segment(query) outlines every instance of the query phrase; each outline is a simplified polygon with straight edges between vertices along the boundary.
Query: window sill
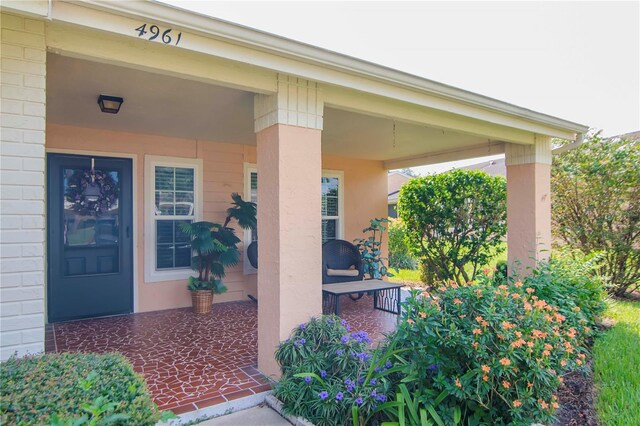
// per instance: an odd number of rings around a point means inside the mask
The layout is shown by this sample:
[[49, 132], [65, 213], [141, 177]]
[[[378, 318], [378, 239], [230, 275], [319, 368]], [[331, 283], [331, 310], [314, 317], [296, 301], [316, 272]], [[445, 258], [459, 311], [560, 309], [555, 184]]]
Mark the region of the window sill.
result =
[[145, 276], [145, 283], [160, 282], [186, 280], [195, 274], [195, 271], [188, 269], [181, 269], [179, 270], [171, 270], [159, 271], [155, 270], [151, 271], [146, 271]]

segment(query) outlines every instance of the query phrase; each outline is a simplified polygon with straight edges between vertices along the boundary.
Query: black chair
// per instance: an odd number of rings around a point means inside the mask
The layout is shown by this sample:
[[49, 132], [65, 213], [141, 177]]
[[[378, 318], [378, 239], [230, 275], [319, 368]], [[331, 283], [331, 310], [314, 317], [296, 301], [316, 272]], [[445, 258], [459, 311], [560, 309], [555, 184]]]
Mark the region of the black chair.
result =
[[252, 241], [248, 246], [246, 250], [247, 250], [247, 257], [249, 261], [249, 262], [253, 268], [258, 269], [258, 241]]
[[[322, 249], [322, 283], [325, 284], [355, 281], [360, 281], [364, 280], [363, 264], [360, 252], [352, 243], [344, 240], [330, 240], [323, 244]], [[352, 276], [328, 275], [328, 269], [337, 270], [347, 270], [354, 269], [358, 271], [358, 275]]]
[[[247, 246], [246, 251], [249, 262], [253, 268], [258, 269], [258, 241], [253, 241]], [[257, 303], [258, 301], [256, 297], [252, 295], [248, 295], [248, 298]]]

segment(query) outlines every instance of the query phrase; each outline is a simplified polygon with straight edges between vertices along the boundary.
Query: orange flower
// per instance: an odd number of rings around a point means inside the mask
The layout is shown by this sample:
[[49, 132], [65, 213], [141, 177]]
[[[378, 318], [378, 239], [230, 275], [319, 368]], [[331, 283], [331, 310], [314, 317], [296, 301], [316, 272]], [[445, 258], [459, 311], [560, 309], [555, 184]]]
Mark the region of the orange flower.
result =
[[478, 348], [479, 344], [478, 342], [473, 342], [472, 345], [476, 350]]
[[579, 357], [584, 360], [586, 357], [587, 356], [583, 353], [579, 353], [581, 354], [578, 354], [578, 358]]
[[483, 291], [481, 289], [477, 289], [476, 291], [475, 289], [476, 296], [479, 298], [483, 296]]
[[512, 298], [517, 300], [521, 298], [521, 296], [517, 293], [513, 293], [511, 294]]
[[520, 281], [516, 281], [514, 284], [515, 287], [520, 288], [523, 286], [522, 282]]
[[486, 321], [482, 321], [481, 325], [484, 327], [486, 327], [490, 324]]
[[453, 301], [453, 303], [458, 305], [463, 303], [462, 302], [459, 298], [454, 298]]
[[457, 315], [460, 316], [458, 317], [462, 319], [466, 318], [467, 315], [466, 314]]
[[533, 387], [533, 383], [529, 382], [527, 382], [527, 388], [531, 388]]
[[528, 311], [531, 311], [532, 309], [532, 305], [530, 303], [526, 302], [524, 304], [524, 309]]
[[582, 365], [583, 362], [581, 361], [583, 360], [577, 359], [576, 360], [576, 364], [578, 365]]
[[507, 321], [503, 321], [501, 324], [503, 328], [508, 330], [512, 328], [516, 328], [514, 327], [516, 326]]
[[516, 408], [521, 406], [523, 404], [518, 400], [514, 400], [512, 404], [513, 404], [514, 408], [515, 406]]
[[529, 341], [526, 343], [529, 348], [532, 348], [534, 345], [533, 341]]
[[549, 350], [545, 350], [542, 352], [543, 356], [547, 357], [550, 356], [550, 352]]
[[472, 331], [474, 335], [480, 335], [482, 332], [482, 330], [478, 328], [474, 328], [476, 329], [472, 329], [474, 330]]
[[505, 380], [502, 382], [502, 386], [506, 389], [509, 389], [511, 385], [509, 381]]
[[574, 312], [578, 312], [582, 309], [581, 308], [577, 306], [573, 308], [572, 311]]
[[485, 382], [489, 381], [489, 376], [485, 375], [484, 374], [482, 378]]
[[527, 343], [526, 342], [524, 339], [518, 339], [511, 343], [511, 347], [515, 348], [519, 348]]
[[485, 373], [489, 373], [491, 369], [490, 368], [490, 367], [486, 365], [482, 365], [481, 368], [481, 370]]
[[525, 291], [529, 294], [531, 294], [535, 292], [535, 290], [533, 288], [529, 287], [527, 287]]
[[421, 294], [421, 296], [425, 297], [429, 296], [429, 293], [427, 291], [423, 291]]
[[478, 322], [482, 322], [484, 320], [482, 316], [476, 316], [475, 319]]
[[554, 409], [558, 409], [559, 408], [559, 404], [556, 402], [552, 402], [551, 405]]
[[455, 385], [460, 388], [462, 388], [462, 385], [458, 377], [457, 379], [456, 377], [455, 381]]
[[551, 345], [547, 343], [544, 344], [544, 349], [549, 350], [551, 350], [553, 348], [552, 345]]
[[507, 366], [511, 364], [511, 361], [507, 358], [502, 357], [504, 358], [500, 359], [500, 364], [504, 366]]
[[542, 408], [544, 409], [548, 409], [548, 405], [545, 401], [541, 400], [539, 400], [539, 402]]
[[424, 312], [419, 312], [418, 316], [419, 315], [422, 318], [426, 318], [427, 314]]
[[413, 321], [415, 320], [413, 320], [409, 318], [408, 320], [407, 318], [407, 323], [412, 324], [416, 323]]
[[554, 315], [557, 322], [561, 323], [562, 322], [566, 319], [566, 317], [558, 313], [555, 313]]
[[515, 331], [515, 335], [520, 338], [521, 336], [522, 338], [522, 333], [519, 331]]
[[561, 364], [562, 367], [565, 367], [567, 365], [567, 361], [565, 360], [561, 360], [560, 364]]

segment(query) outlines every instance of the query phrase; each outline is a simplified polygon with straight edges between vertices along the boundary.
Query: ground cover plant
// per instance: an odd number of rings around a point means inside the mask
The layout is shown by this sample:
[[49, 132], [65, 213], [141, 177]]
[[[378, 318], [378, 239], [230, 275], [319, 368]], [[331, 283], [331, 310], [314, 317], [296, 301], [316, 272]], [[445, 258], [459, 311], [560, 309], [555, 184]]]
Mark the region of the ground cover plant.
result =
[[0, 424], [24, 425], [39, 424], [73, 425], [96, 424], [141, 425], [153, 425], [163, 418], [169, 417], [160, 413], [150, 397], [142, 377], [133, 371], [131, 364], [120, 354], [66, 354], [48, 354], [18, 358], [13, 357], [2, 363], [0, 370]]
[[563, 373], [585, 364], [587, 350], [581, 345], [593, 331], [592, 325], [582, 310], [575, 306], [564, 313], [538, 295], [538, 289], [530, 286], [525, 282], [511, 280], [495, 286], [492, 277], [481, 275], [474, 285], [459, 285], [454, 282], [439, 287], [434, 292], [418, 294], [415, 290], [405, 306], [406, 310], [404, 319], [393, 338], [397, 346], [412, 349], [403, 356], [412, 363], [413, 374], [418, 380], [410, 382], [410, 393], [423, 388], [448, 393], [444, 401], [424, 400], [428, 403], [438, 403], [435, 409], [447, 425], [455, 422], [455, 408], [459, 407], [462, 424], [484, 422], [491, 424], [529, 424], [533, 421], [549, 423], [559, 405], [556, 393]]
[[640, 426], [640, 416], [637, 411], [640, 406], [640, 300], [610, 300], [604, 316], [615, 320], [615, 325], [596, 340], [594, 345], [593, 352], [594, 379], [596, 388], [596, 407], [602, 426]]
[[390, 361], [375, 359], [383, 365], [374, 365], [374, 352], [370, 346], [371, 341], [365, 332], [351, 330], [345, 321], [336, 316], [323, 316], [315, 318], [295, 329], [288, 340], [282, 342], [274, 355], [282, 368], [282, 376], [274, 390], [276, 397], [282, 401], [285, 412], [305, 418], [317, 425], [335, 425], [352, 424], [352, 408], [357, 406], [362, 417], [369, 417], [379, 406], [388, 400], [390, 381], [382, 375], [383, 370], [389, 370], [393, 367]]
[[406, 238], [413, 255], [419, 259], [427, 273], [424, 277], [426, 283], [431, 284], [437, 281], [446, 281], [453, 280], [459, 284], [472, 281], [483, 266], [488, 264], [491, 259], [504, 250], [502, 240], [506, 234], [506, 180], [502, 177], [491, 176], [481, 171], [455, 170], [449, 172], [412, 179], [401, 188], [399, 197], [398, 214], [406, 228]]
[[640, 140], [605, 139], [596, 134], [591, 136], [579, 147], [554, 156], [553, 161], [551, 185], [552, 189], [552, 227], [555, 239], [585, 254], [602, 253], [604, 258], [600, 268], [601, 274], [608, 284], [610, 292], [620, 296], [640, 288]]

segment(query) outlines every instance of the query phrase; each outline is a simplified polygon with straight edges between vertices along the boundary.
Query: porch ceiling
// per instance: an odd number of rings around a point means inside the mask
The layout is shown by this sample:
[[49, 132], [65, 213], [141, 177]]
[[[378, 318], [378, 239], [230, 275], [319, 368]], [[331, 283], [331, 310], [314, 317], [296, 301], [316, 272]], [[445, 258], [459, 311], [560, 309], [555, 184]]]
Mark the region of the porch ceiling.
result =
[[[175, 137], [254, 145], [256, 140], [253, 128], [253, 93], [236, 89], [114, 65], [73, 58], [49, 53], [47, 67], [47, 121], [52, 123], [137, 133], [155, 134]], [[333, 155], [373, 160], [388, 161], [443, 152], [463, 150], [470, 147], [490, 146], [487, 138], [398, 121], [389, 119], [325, 106], [324, 112], [323, 153]], [[116, 115], [101, 113], [95, 101], [100, 93], [124, 97], [124, 103], [120, 112]]]

